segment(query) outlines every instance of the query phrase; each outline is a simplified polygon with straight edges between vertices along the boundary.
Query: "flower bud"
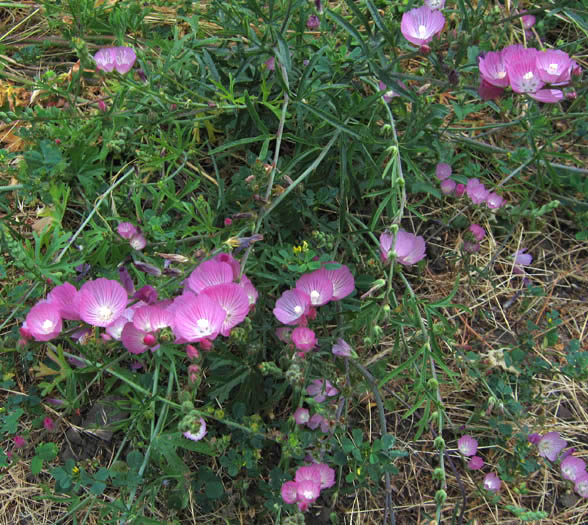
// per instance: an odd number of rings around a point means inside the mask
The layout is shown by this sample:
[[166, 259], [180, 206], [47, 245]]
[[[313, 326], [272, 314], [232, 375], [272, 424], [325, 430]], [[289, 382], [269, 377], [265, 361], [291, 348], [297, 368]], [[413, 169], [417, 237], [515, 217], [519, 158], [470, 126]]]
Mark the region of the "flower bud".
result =
[[441, 436], [437, 436], [434, 441], [434, 446], [436, 450], [442, 451], [444, 450], [446, 446], [445, 441]]
[[437, 504], [441, 505], [445, 502], [447, 498], [447, 494], [444, 490], [440, 489], [435, 494], [435, 500]]

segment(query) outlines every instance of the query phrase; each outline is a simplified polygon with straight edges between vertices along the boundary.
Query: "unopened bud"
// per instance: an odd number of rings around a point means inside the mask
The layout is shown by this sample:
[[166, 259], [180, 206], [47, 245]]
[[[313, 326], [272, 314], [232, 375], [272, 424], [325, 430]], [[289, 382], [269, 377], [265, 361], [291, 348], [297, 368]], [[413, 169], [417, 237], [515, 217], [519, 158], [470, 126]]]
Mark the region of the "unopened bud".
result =
[[447, 498], [447, 494], [444, 490], [440, 489], [435, 494], [435, 500], [437, 504], [441, 505], [445, 502]]
[[437, 436], [434, 441], [434, 446], [436, 450], [442, 451], [445, 449], [446, 443], [445, 445], [445, 441], [441, 436]]
[[156, 337], [153, 334], [149, 333], [145, 335], [143, 339], [143, 343], [148, 346], [153, 346], [157, 341]]

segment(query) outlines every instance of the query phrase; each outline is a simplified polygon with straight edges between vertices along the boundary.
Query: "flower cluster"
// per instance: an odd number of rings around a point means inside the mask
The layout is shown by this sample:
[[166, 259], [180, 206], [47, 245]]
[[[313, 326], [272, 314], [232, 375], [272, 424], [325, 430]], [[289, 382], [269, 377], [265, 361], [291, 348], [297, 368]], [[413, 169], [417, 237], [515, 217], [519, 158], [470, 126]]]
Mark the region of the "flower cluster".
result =
[[409, 266], [417, 263], [425, 257], [425, 242], [423, 237], [414, 235], [403, 230], [399, 230], [396, 234], [385, 232], [380, 235], [379, 241], [380, 255], [381, 259], [384, 263], [388, 263], [389, 259], [392, 257], [402, 265]]
[[440, 183], [440, 187], [443, 194], [448, 195], [454, 194], [460, 198], [464, 193], [469, 197], [473, 204], [486, 204], [489, 209], [493, 210], [501, 208], [505, 203], [504, 198], [496, 192], [492, 192], [484, 186], [484, 184], [477, 178], [472, 178], [468, 179], [466, 184], [459, 184], [450, 178], [452, 174], [452, 167], [446, 163], [439, 163], [436, 167], [436, 176]]
[[295, 474], [295, 480], [286, 482], [281, 486], [281, 495], [284, 502], [290, 504], [297, 503], [298, 507], [301, 511], [306, 511], [319, 497], [321, 490], [332, 487], [335, 483], [335, 471], [327, 465], [322, 463], [314, 463], [314, 464], [303, 466], [298, 468]]
[[560, 470], [563, 478], [573, 483], [575, 492], [580, 496], [584, 498], [588, 498], [588, 474], [585, 461], [573, 455], [575, 449], [571, 448], [564, 452], [567, 443], [558, 432], [549, 432], [542, 436], [538, 434], [531, 434], [527, 437], [530, 443], [537, 445], [539, 456], [546, 458], [551, 462], [560, 461]]
[[[469, 459], [467, 465], [470, 470], [480, 470], [484, 465], [484, 461], [480, 456], [476, 455], [478, 447], [478, 443], [476, 439], [471, 436], [466, 434], [458, 440], [458, 449], [461, 454]], [[494, 473], [487, 473], [484, 478], [483, 483], [485, 489], [491, 492], [497, 492], [500, 490], [502, 482], [498, 476]]]
[[[284, 292], [276, 302], [273, 312], [276, 318], [281, 322], [287, 325], [297, 325], [289, 334], [283, 328], [277, 332], [280, 339], [293, 342], [301, 357], [316, 346], [317, 340], [314, 331], [307, 327], [308, 321], [316, 318], [316, 308], [324, 305], [331, 301], [339, 301], [353, 292], [355, 288], [354, 278], [347, 266], [330, 262], [325, 266], [312, 272], [303, 275], [297, 280], [295, 288]], [[328, 269], [332, 265], [338, 265], [336, 269]]]
[[94, 56], [94, 60], [96, 63], [96, 69], [111, 72], [114, 70], [121, 74], [126, 74], [133, 66], [136, 60], [136, 53], [132, 48], [124, 46], [101, 48]]
[[429, 0], [426, 5], [412, 9], [404, 13], [401, 22], [401, 31], [403, 35], [408, 41], [417, 46], [423, 46], [431, 42], [434, 36], [442, 31], [445, 23], [445, 19], [442, 13], [438, 9], [443, 6], [444, 2], [434, 1], [436, 8], [434, 11], [429, 5], [433, 3], [433, 0]]
[[[306, 408], [300, 407], [294, 412], [293, 417], [298, 425], [305, 425], [313, 431], [320, 427], [322, 433], [327, 433], [331, 428], [332, 419], [330, 419], [317, 412], [310, 416], [310, 411]], [[331, 384], [327, 379], [315, 379], [307, 386], [306, 391], [309, 396], [311, 396], [316, 403], [322, 403], [328, 399], [338, 395], [339, 393], [338, 389]]]
[[[47, 297], [31, 308], [21, 329], [23, 337], [40, 341], [48, 341], [58, 336], [63, 328], [63, 320], [82, 321], [89, 325], [106, 329], [100, 336], [105, 340], [120, 340], [130, 353], [140, 354], [149, 349], [154, 352], [158, 347], [158, 333], [165, 328], [171, 328], [176, 338], [176, 343], [200, 342], [204, 348], [208, 348], [219, 333], [227, 337], [233, 328], [243, 321], [257, 300], [257, 292], [249, 279], [244, 275], [240, 277], [240, 263], [229, 254], [222, 253], [201, 264], [189, 275], [185, 292], [173, 300], [158, 301], [157, 291], [149, 285], [135, 292], [128, 272], [120, 272], [124, 286], [116, 281], [104, 278], [87, 281], [78, 291], [74, 285], [67, 282], [54, 288]], [[129, 294], [137, 301], [129, 306]], [[123, 227], [122, 232], [131, 231]]]
[[[496, 98], [502, 95], [506, 87], [510, 87], [514, 93], [526, 94], [538, 101], [548, 103], [555, 103], [561, 101], [564, 97], [564, 92], [559, 88], [569, 86], [573, 75], [581, 76], [581, 69], [577, 63], [568, 56], [564, 51], [551, 49], [542, 51], [532, 48], [526, 48], [519, 44], [513, 44], [499, 51], [493, 51], [480, 56], [478, 61], [480, 76], [479, 95], [485, 100]], [[574, 97], [573, 92], [569, 92], [569, 96]]]
[[131, 247], [136, 250], [142, 250], [146, 245], [146, 240], [141, 231], [130, 222], [122, 222], [118, 224], [117, 231], [120, 236], [124, 239], [128, 240]]

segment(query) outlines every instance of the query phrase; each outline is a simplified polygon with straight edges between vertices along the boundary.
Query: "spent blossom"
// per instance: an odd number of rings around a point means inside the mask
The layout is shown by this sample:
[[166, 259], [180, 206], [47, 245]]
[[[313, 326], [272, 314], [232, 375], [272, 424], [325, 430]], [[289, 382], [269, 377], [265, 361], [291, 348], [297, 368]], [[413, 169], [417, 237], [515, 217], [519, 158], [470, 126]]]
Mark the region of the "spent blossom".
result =
[[447, 163], [441, 162], [443, 163], [438, 163], [436, 166], [435, 173], [436, 177], [441, 181], [443, 181], [447, 179], [451, 176], [452, 172], [452, 166]]
[[332, 348], [332, 353], [337, 356], [342, 357], [350, 357], [352, 354], [352, 349], [350, 345], [346, 341], [341, 338], [339, 338]]
[[489, 473], [484, 477], [483, 484], [485, 489], [491, 492], [497, 492], [500, 490], [502, 482], [498, 476], [494, 473]]
[[316, 402], [321, 403], [326, 400], [327, 397], [332, 397], [338, 394], [339, 392], [328, 380], [322, 379], [315, 379], [308, 385], [307, 390], [308, 395], [313, 396], [313, 398]]
[[397, 261], [401, 264], [407, 266], [415, 264], [425, 257], [425, 242], [423, 237], [414, 235], [403, 230], [399, 230], [395, 235], [385, 232], [380, 235], [380, 254], [383, 261], [387, 262], [391, 255], [395, 256]]
[[571, 455], [562, 460], [560, 466], [561, 472], [564, 479], [574, 482], [578, 479], [584, 474], [586, 474], [586, 465], [585, 461], [577, 457]]
[[468, 469], [473, 470], [478, 470], [482, 468], [484, 464], [484, 460], [480, 457], [476, 455], [471, 457], [467, 465]]

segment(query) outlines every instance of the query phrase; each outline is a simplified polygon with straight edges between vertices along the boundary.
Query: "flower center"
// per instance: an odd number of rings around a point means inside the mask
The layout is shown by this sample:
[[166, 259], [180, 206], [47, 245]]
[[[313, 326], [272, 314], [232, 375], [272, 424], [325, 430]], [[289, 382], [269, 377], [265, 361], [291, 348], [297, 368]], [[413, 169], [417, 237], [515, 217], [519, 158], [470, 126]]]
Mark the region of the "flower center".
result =
[[496, 76], [497, 79], [501, 79], [506, 77], [506, 71], [501, 71], [497, 72], [495, 76]]
[[554, 63], [553, 63], [548, 66], [547, 70], [549, 74], [556, 74], [558, 71], [558, 64]]
[[210, 330], [210, 324], [208, 320], [206, 319], [198, 319], [196, 323], [198, 333], [202, 335], [207, 334]]
[[54, 324], [51, 320], [47, 319], [42, 323], [41, 327], [44, 333], [49, 333], [53, 330], [54, 326]]
[[296, 305], [294, 308], [294, 312], [297, 314], [301, 314], [303, 309], [302, 308], [300, 305]]
[[314, 304], [320, 300], [320, 294], [318, 291], [314, 290], [310, 293], [311, 302]]
[[523, 79], [528, 80], [530, 80], [534, 78], [533, 72], [531, 70], [523, 75]]
[[427, 35], [427, 29], [425, 25], [419, 25], [418, 32], [419, 36], [422, 38], [426, 37]]
[[98, 308], [97, 315], [100, 321], [107, 322], [111, 320], [113, 316], [113, 312], [111, 308], [105, 305], [103, 305]]

